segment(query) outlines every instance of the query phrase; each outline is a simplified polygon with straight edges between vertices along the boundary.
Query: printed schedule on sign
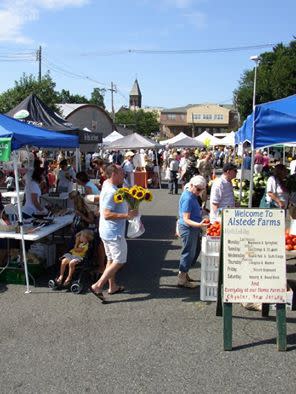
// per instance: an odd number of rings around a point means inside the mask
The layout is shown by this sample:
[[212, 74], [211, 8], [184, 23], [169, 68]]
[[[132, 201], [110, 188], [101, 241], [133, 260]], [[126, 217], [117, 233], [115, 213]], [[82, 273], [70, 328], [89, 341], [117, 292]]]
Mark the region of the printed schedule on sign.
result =
[[285, 244], [285, 211], [277, 209], [225, 209], [223, 212], [223, 257], [224, 261], [223, 296], [224, 302], [233, 303], [249, 302], [256, 303], [286, 303], [286, 267]]

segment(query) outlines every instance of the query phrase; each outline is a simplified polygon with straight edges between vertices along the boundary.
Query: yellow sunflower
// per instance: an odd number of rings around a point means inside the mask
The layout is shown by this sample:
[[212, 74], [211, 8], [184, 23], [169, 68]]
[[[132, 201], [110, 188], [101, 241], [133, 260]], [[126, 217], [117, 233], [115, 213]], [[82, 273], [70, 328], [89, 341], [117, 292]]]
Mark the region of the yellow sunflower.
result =
[[143, 200], [147, 202], [148, 202], [152, 201], [153, 197], [152, 193], [148, 190], [146, 190], [144, 194], [144, 196]]
[[134, 186], [129, 189], [129, 194], [133, 197], [135, 197], [138, 191], [138, 187], [136, 186]]
[[122, 194], [124, 194], [129, 193], [129, 189], [127, 187], [124, 187], [120, 188], [116, 191]]
[[142, 200], [144, 197], [144, 191], [143, 191], [140, 189], [138, 189], [137, 192], [134, 197], [138, 200]]
[[118, 192], [114, 194], [114, 202], [117, 203], [122, 203], [124, 200], [124, 195], [121, 193]]

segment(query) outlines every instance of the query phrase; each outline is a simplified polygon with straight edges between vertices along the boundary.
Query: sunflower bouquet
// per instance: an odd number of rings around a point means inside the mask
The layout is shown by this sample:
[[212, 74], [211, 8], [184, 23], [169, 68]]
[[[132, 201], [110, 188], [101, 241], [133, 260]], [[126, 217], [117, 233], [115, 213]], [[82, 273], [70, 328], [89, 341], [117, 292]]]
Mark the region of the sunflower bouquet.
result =
[[[131, 210], [138, 210], [139, 206], [142, 201], [148, 202], [152, 201], [153, 197], [152, 193], [147, 189], [136, 185], [130, 188], [123, 187], [118, 189], [114, 195], [114, 199], [115, 203], [121, 203], [125, 201], [127, 202]], [[127, 236], [130, 238], [134, 238], [138, 237], [144, 233], [145, 229], [143, 223], [141, 222], [141, 218], [140, 214], [134, 218], [129, 221]]]
[[117, 203], [121, 203], [125, 200], [127, 202], [131, 209], [138, 209], [139, 206], [142, 201], [148, 202], [152, 201], [153, 197], [152, 193], [147, 189], [144, 188], [136, 185], [130, 188], [123, 187], [118, 189], [116, 193], [114, 195], [114, 201]]

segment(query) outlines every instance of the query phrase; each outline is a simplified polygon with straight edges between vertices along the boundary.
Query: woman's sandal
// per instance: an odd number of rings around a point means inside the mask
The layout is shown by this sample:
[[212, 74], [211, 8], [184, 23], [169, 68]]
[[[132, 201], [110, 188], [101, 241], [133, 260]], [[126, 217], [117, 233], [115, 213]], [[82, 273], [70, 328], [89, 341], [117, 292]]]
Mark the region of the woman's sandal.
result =
[[98, 293], [94, 292], [96, 291], [94, 290], [93, 289], [90, 285], [90, 288], [89, 288], [92, 294], [93, 294], [102, 301], [103, 305], [104, 303], [108, 303], [107, 302], [102, 292]]

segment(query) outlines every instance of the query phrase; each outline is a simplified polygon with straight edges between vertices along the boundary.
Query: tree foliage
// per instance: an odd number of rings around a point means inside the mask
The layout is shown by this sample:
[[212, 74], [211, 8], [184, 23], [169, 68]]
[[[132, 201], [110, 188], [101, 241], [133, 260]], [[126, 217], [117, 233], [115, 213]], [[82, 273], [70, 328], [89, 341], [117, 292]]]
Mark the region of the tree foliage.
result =
[[115, 123], [121, 125], [125, 126], [140, 134], [144, 135], [148, 135], [159, 130], [159, 124], [157, 114], [155, 111], [151, 111], [147, 112], [141, 109], [136, 111], [133, 111], [129, 109], [124, 109], [117, 112], [115, 116]]
[[76, 94], [71, 94], [69, 90], [65, 90], [63, 88], [59, 94], [58, 92], [58, 103], [78, 103], [80, 104], [87, 103], [89, 102], [87, 98], [84, 96], [83, 96]]
[[[272, 52], [265, 52], [260, 55], [261, 60], [257, 69], [256, 88], [256, 104], [260, 104], [266, 102], [286, 97], [295, 93], [296, 89], [296, 40], [292, 40], [288, 46], [284, 46], [283, 44], [279, 44], [273, 48]], [[241, 116], [242, 122], [252, 111], [254, 75], [254, 69], [252, 70], [246, 70], [243, 74], [239, 82], [239, 86], [234, 92], [234, 102]]]
[[0, 112], [5, 113], [16, 106], [22, 101], [29, 95], [34, 93], [51, 108], [54, 110], [58, 109], [54, 106], [58, 101], [58, 96], [55, 90], [56, 85], [49, 74], [47, 72], [42, 78], [40, 82], [32, 75], [23, 74], [19, 81], [15, 81], [15, 85], [13, 88], [9, 89], [0, 95]]
[[91, 97], [89, 101], [90, 104], [94, 104], [99, 106], [105, 109], [104, 98], [106, 91], [106, 89], [94, 88], [92, 94], [91, 92]]
[[35, 94], [54, 111], [59, 112], [58, 108], [56, 106], [57, 103], [75, 103], [79, 104], [88, 103], [95, 104], [104, 108], [105, 108], [104, 101], [104, 96], [105, 90], [97, 88], [94, 89], [91, 95], [91, 99], [89, 100], [84, 96], [70, 93], [70, 91], [63, 89], [59, 92], [55, 90], [56, 84], [49, 73], [42, 76], [40, 83], [36, 77], [32, 75], [23, 74], [19, 81], [15, 81], [14, 87], [7, 90], [0, 95], [0, 112], [5, 113], [13, 108], [26, 98], [29, 94]]

